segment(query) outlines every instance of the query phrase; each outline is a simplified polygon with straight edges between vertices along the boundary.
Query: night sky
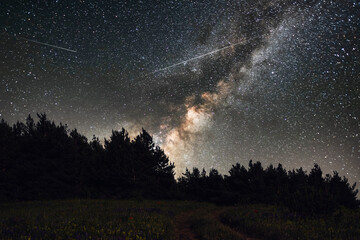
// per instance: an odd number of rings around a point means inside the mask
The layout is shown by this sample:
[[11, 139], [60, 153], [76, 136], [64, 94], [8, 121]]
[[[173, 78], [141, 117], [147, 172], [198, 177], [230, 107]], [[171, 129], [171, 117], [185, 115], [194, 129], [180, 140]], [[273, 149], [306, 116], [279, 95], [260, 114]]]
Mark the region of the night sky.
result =
[[90, 139], [94, 134], [100, 138], [109, 137], [112, 130], [127, 129], [132, 137], [138, 134], [143, 126], [150, 133], [175, 164], [177, 174], [183, 172], [185, 167], [214, 168], [225, 174], [236, 161], [246, 166], [250, 159], [262, 162], [264, 166], [280, 163], [288, 170], [302, 167], [309, 171], [316, 161], [326, 174], [335, 170], [353, 182], [360, 181], [360, 0], [324, 0], [320, 1], [302, 0], [287, 0], [179, 1], [97, 1], [85, 0], [27, 1], [1, 0], [0, 5], [0, 117], [11, 123], [24, 120], [29, 113], [35, 118], [37, 112], [44, 112], [57, 123], [67, 123], [70, 129], [76, 128]]

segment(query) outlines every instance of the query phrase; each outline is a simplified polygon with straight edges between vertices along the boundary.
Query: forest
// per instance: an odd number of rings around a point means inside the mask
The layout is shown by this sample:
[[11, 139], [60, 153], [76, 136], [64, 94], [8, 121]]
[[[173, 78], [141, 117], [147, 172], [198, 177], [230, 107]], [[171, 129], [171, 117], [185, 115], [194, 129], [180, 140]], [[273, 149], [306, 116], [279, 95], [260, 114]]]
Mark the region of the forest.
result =
[[280, 163], [276, 166], [271, 165], [264, 168], [260, 162], [254, 162], [250, 160], [248, 166], [244, 166], [238, 163], [234, 164], [225, 176], [215, 169], [210, 169], [208, 173], [203, 169], [194, 168], [186, 171], [177, 180], [174, 173], [175, 165], [171, 162], [162, 149], [155, 144], [151, 135], [144, 129], [134, 139], [130, 139], [128, 133], [124, 128], [120, 131], [112, 131], [110, 138], [105, 140], [103, 144], [95, 136], [90, 141], [75, 129], [70, 131], [67, 126], [62, 124], [58, 125], [48, 119], [45, 113], [37, 114], [38, 119], [37, 123], [29, 114], [25, 123], [19, 122], [11, 126], [3, 118], [0, 123], [0, 201], [5, 202], [15, 201], [69, 199], [150, 199], [206, 201], [221, 205], [248, 204], [268, 204], [284, 206], [301, 215], [326, 214], [341, 206], [352, 209], [359, 208], [360, 202], [356, 196], [358, 192], [355, 185], [351, 185], [346, 177], [341, 177], [336, 171], [332, 174], [324, 174], [316, 163], [309, 173], [300, 168], [287, 171]]

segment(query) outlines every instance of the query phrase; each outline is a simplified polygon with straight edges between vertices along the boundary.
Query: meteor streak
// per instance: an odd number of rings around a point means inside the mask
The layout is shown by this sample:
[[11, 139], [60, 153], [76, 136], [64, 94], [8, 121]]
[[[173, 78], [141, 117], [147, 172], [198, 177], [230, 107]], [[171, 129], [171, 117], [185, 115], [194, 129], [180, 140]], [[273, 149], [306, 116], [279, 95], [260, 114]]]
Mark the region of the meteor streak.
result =
[[182, 64], [186, 64], [187, 63], [201, 58], [221, 51], [226, 49], [242, 44], [244, 44], [248, 41], [246, 40], [240, 42], [232, 44], [226, 46], [215, 50], [198, 56], [192, 58], [175, 64], [169, 66], [161, 69], [159, 69], [150, 73], [151, 74], [146, 74], [148, 75], [163, 71], [164, 71], [171, 68], [175, 67]]
[[39, 44], [55, 48], [71, 52], [76, 53], [78, 52], [75, 50], [73, 50], [61, 47], [54, 45], [53, 45], [46, 43], [40, 42], [38, 41], [25, 38], [21, 38], [23, 39], [27, 41], [28, 41]]

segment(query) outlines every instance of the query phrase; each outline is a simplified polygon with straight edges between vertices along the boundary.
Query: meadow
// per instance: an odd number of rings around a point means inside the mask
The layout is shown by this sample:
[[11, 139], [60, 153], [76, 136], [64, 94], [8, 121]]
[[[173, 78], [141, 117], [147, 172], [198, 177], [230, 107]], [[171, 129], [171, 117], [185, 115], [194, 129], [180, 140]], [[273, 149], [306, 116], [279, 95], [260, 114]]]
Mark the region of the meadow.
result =
[[333, 212], [326, 215], [306, 216], [302, 216], [298, 214], [290, 212], [287, 208], [283, 207], [267, 205], [238, 205], [237, 207], [226, 210], [221, 214], [220, 219], [223, 223], [249, 236], [260, 239], [271, 240], [293, 240], [291, 239], [312, 240], [328, 239], [339, 240], [355, 240], [360, 239], [360, 209], [354, 210], [341, 207]]
[[224, 207], [202, 202], [182, 201], [160, 201], [104, 200], [62, 200], [60, 201], [41, 201], [4, 203], [0, 204], [0, 239], [117, 239], [121, 240], [142, 239], [202, 239], [206, 240], [237, 239], [244, 239], [248, 236], [258, 239], [360, 239], [360, 212], [341, 208], [329, 216], [306, 218], [291, 213], [286, 208], [263, 205], [241, 205], [229, 207]]
[[148, 201], [139, 202], [135, 201], [95, 200], [68, 200], [66, 201], [43, 201], [3, 204], [0, 208], [1, 227], [0, 238], [4, 239], [113, 239], [172, 239], [174, 230], [174, 217], [178, 212], [191, 209], [192, 204], [186, 204], [178, 202], [172, 202]]

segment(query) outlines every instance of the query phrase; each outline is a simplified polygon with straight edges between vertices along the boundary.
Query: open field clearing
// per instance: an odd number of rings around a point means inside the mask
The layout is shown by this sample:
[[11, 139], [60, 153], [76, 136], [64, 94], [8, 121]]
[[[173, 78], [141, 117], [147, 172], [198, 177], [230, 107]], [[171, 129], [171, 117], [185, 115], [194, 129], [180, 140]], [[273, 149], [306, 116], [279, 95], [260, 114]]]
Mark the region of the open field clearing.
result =
[[332, 239], [336, 240], [345, 239], [360, 239], [360, 210], [351, 210], [344, 208], [340, 208], [333, 213], [327, 216], [306, 217], [306, 218], [290, 212], [285, 208], [266, 205], [240, 205], [236, 207], [226, 210], [221, 214], [220, 219], [223, 223], [247, 235], [263, 239], [282, 239], [286, 240], [297, 239], [308, 240], [321, 239]]
[[172, 240], [189, 239], [219, 240], [224, 239], [232, 240], [239, 239], [360, 239], [360, 210], [353, 211], [343, 208], [339, 209], [330, 216], [313, 218], [304, 218], [290, 212], [285, 208], [262, 205], [243, 205], [228, 207], [218, 206], [209, 203], [185, 201], [160, 201], [102, 200], [65, 200], [61, 201], [43, 201], [8, 203], [0, 204], [0, 239], [122, 239], [126, 240], [137, 239], [168, 239]]

